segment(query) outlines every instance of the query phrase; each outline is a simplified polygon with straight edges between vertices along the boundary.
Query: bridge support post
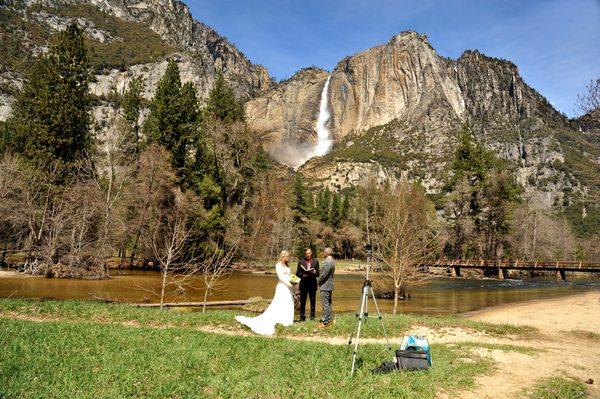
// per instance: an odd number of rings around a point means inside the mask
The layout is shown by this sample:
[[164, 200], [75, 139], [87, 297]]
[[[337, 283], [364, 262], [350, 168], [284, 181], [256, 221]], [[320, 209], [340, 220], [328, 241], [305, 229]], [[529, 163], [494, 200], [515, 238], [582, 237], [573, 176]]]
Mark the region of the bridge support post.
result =
[[507, 269], [501, 268], [499, 270], [499, 278], [505, 280], [503, 279], [508, 279], [510, 278], [509, 271]]
[[459, 277], [461, 276], [460, 267], [456, 266], [452, 266], [454, 267], [451, 267], [451, 271], [453, 279], [455, 277]]
[[557, 273], [557, 279], [561, 281], [566, 281], [566, 272], [563, 270], [558, 270]]

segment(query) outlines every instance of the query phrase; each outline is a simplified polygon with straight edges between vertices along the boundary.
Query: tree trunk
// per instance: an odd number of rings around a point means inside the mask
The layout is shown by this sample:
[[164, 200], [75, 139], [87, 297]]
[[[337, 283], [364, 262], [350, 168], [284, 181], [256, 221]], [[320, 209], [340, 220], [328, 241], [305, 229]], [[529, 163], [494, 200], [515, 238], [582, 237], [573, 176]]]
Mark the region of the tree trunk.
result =
[[163, 272], [162, 284], [161, 291], [160, 302], [160, 306], [161, 310], [163, 308], [164, 300], [164, 296], [166, 284], [167, 274], [167, 268], [165, 268]]
[[209, 291], [209, 289], [210, 288], [206, 287], [204, 295], [204, 303], [202, 311], [202, 313], [205, 313], [206, 309], [206, 305]]
[[131, 268], [133, 265], [133, 261], [136, 254], [138, 244], [141, 233], [141, 229], [140, 228], [136, 234], [136, 235], [132, 249], [130, 259], [130, 263], [129, 267]]
[[5, 263], [5, 259], [7, 250], [7, 239], [5, 238], [3, 238], [3, 247], [2, 251], [0, 255], [0, 265], [2, 265]]
[[535, 211], [534, 214], [534, 219], [533, 238], [532, 253], [531, 255], [534, 261], [537, 260], [536, 255], [537, 235], [537, 211]]
[[397, 313], [397, 309], [399, 296], [399, 286], [395, 286], [394, 289], [394, 301], [393, 314], [395, 314]]

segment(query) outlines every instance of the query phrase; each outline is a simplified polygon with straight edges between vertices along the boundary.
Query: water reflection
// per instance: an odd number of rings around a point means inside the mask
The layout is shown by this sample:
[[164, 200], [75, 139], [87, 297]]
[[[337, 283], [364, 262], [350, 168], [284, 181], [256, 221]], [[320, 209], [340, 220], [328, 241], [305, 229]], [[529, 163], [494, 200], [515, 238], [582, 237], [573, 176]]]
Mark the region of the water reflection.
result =
[[[460, 313], [512, 302], [534, 299], [550, 298], [591, 289], [600, 289], [600, 278], [575, 278], [569, 275], [566, 282], [559, 282], [552, 278], [541, 278], [518, 280], [506, 280], [436, 279], [410, 289], [411, 299], [399, 302], [400, 312], [435, 314]], [[155, 297], [145, 290], [158, 288], [161, 276], [156, 272], [140, 271], [113, 272], [114, 279], [100, 281], [51, 279], [24, 277], [0, 277], [0, 297], [12, 296], [27, 298], [84, 299], [103, 298], [127, 302], [141, 302], [146, 298], [152, 301], [157, 301]], [[242, 299], [259, 296], [265, 298], [273, 297], [277, 277], [273, 275], [235, 273], [227, 280], [225, 289], [215, 292], [210, 300], [225, 300]], [[362, 277], [357, 275], [337, 275], [336, 280], [336, 288], [333, 305], [337, 312], [356, 311], [361, 291]], [[203, 297], [203, 289], [189, 289], [186, 297], [179, 300], [200, 301]], [[393, 300], [378, 300], [381, 310], [390, 312], [393, 307]]]

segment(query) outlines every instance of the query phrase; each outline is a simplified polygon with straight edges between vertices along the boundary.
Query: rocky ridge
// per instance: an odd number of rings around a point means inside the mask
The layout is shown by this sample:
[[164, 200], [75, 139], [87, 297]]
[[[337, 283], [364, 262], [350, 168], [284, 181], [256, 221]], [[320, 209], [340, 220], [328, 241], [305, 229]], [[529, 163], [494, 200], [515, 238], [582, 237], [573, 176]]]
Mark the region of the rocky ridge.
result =
[[[91, 85], [91, 92], [99, 97], [101, 103], [93, 113], [98, 116], [116, 113], [113, 106], [103, 99], [114, 93], [121, 94], [133, 77], [142, 76], [146, 83], [145, 98], [151, 98], [170, 58], [179, 62], [183, 82], [193, 82], [201, 98], [206, 99], [218, 73], [223, 73], [238, 96], [249, 98], [272, 87], [273, 82], [265, 68], [253, 63], [225, 38], [206, 25], [193, 19], [188, 7], [184, 3], [174, 0], [83, 0], [16, 0], [0, 5], [0, 11], [3, 17], [0, 26], [0, 37], [7, 43], [12, 42], [23, 49], [20, 62], [0, 62], [0, 120], [5, 120], [9, 115], [15, 92], [20, 88], [23, 72], [37, 54], [47, 51], [48, 43], [56, 33], [72, 22], [78, 23], [84, 30], [88, 43], [92, 48], [92, 62], [96, 58], [97, 49], [111, 55], [123, 50], [120, 45], [130, 46], [125, 50], [137, 52], [138, 57], [123, 57], [124, 61], [116, 60], [117, 68], [98, 67], [96, 76]], [[135, 28], [134, 36], [120, 36], [119, 33], [130, 33]], [[135, 48], [144, 45], [153, 49]], [[106, 124], [106, 120], [99, 120], [100, 125]], [[155, 50], [152, 57], [148, 55], [151, 50]]]
[[[215, 72], [223, 72], [239, 95], [250, 97], [256, 93], [271, 87], [272, 81], [267, 71], [263, 66], [251, 63], [236, 47], [210, 27], [194, 19], [187, 5], [177, 0], [85, 0], [90, 4], [121, 19], [143, 24], [155, 32], [170, 45], [198, 60], [204, 74], [196, 75], [199, 80], [204, 76], [208, 80], [201, 86], [211, 88], [214, 81]], [[77, 4], [82, 2], [73, 0], [63, 0]], [[200, 90], [200, 94], [205, 97], [205, 90]]]

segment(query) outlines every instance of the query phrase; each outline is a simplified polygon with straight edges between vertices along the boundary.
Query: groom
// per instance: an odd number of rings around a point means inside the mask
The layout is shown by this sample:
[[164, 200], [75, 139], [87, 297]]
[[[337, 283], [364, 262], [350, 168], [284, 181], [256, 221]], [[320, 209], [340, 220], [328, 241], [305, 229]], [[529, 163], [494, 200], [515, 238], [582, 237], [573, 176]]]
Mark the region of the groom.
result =
[[332, 321], [332, 292], [334, 288], [335, 261], [334, 261], [332, 248], [328, 247], [324, 249], [325, 260], [323, 264], [323, 268], [317, 280], [320, 288], [320, 293], [323, 309], [322, 326], [328, 326]]
[[300, 279], [299, 287], [300, 293], [300, 321], [305, 321], [305, 314], [307, 295], [310, 299], [310, 316], [311, 320], [315, 318], [316, 308], [317, 275], [319, 277], [319, 264], [318, 260], [313, 258], [313, 254], [311, 248], [305, 248], [305, 257], [298, 262], [296, 274]]

